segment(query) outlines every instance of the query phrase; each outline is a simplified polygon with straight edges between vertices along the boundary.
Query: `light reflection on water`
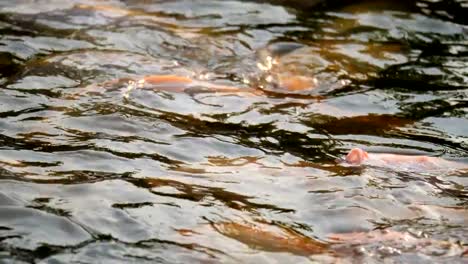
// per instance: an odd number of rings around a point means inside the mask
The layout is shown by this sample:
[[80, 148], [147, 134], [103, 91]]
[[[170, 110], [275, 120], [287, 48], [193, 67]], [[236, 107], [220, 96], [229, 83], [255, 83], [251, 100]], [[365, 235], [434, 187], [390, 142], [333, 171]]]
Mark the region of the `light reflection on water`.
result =
[[[335, 161], [353, 147], [361, 147], [371, 152], [432, 155], [467, 163], [467, 27], [462, 18], [466, 8], [456, 1], [362, 2], [346, 5], [319, 5], [308, 9], [246, 1], [84, 1], [0, 1], [0, 83], [0, 169], [0, 259], [6, 261], [45, 262], [157, 262], [302, 262], [310, 260], [333, 263], [338, 261], [379, 262], [383, 258], [396, 262], [466, 262], [466, 173], [412, 172], [391, 168], [343, 166]], [[199, 80], [188, 88], [150, 83], [149, 75], [177, 75]], [[243, 92], [211, 92], [210, 87], [233, 87]]]

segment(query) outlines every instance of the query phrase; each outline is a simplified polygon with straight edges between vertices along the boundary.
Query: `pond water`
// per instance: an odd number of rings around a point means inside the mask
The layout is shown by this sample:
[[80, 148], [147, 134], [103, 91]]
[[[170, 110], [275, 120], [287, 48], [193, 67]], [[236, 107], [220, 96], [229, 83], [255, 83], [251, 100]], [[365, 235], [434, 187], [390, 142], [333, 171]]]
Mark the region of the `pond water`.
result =
[[[376, 1], [348, 1], [313, 5], [307, 1], [129, 0], [0, 0], [0, 263], [274, 263], [381, 263], [466, 263], [468, 228], [467, 172], [421, 172], [366, 166], [346, 166], [336, 161], [356, 146], [370, 152], [436, 156], [466, 164], [468, 160], [468, 2], [460, 0]], [[139, 85], [137, 81], [149, 75], [177, 75], [200, 81], [193, 90], [168, 89], [164, 86]], [[240, 92], [225, 93], [203, 89], [210, 86], [236, 87]]]

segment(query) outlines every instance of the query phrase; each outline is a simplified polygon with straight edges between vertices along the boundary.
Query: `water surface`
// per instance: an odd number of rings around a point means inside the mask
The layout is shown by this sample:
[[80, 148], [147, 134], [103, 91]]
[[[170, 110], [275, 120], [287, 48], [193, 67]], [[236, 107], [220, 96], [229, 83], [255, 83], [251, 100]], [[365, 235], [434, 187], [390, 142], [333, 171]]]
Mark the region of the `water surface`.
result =
[[[174, 1], [116, 0], [24, 0], [0, 2], [0, 262], [51, 263], [147, 263], [220, 263], [241, 263], [364, 262], [428, 263], [432, 262], [465, 263], [468, 228], [466, 173], [417, 173], [369, 167], [348, 167], [335, 162], [355, 146], [374, 152], [428, 155], [468, 163], [468, 27], [465, 20], [468, 8], [464, 1], [356, 1], [352, 4], [320, 5], [309, 8], [293, 4], [285, 6], [253, 1], [179, 0]], [[174, 74], [221, 85], [262, 90], [257, 94], [190, 93], [148, 89], [128, 89], [128, 81], [154, 74]], [[381, 241], [360, 239], [336, 245], [332, 235], [381, 230], [411, 234], [411, 240], [382, 235]], [[296, 76], [309, 77], [317, 88], [294, 91], [278, 88], [278, 78], [292, 79]], [[105, 83], [121, 78], [109, 88]], [[277, 63], [269, 65], [270, 57]]]

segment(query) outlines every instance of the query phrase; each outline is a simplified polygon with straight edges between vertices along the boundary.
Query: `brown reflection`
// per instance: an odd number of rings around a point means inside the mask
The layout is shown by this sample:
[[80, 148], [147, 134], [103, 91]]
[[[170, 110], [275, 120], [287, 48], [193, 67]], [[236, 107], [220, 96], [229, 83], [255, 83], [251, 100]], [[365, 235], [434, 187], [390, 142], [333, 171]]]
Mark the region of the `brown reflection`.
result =
[[0, 164], [3, 165], [13, 167], [27, 167], [28, 165], [21, 161], [11, 159], [5, 160], [7, 159], [2, 159], [1, 161], [0, 159]]
[[396, 42], [392, 43], [393, 42], [388, 42], [386, 43], [370, 43], [366, 44], [364, 52], [368, 54], [377, 59], [387, 60], [391, 60], [395, 59], [391, 56], [393, 55], [402, 54], [409, 51], [408, 47], [401, 43]]
[[250, 164], [256, 164], [263, 165], [258, 162], [263, 157], [246, 156], [229, 159], [229, 158], [221, 156], [214, 156], [212, 157], [208, 157], [208, 161], [209, 163], [208, 165], [228, 167], [233, 166], [244, 166]]
[[342, 7], [342, 12], [357, 13], [364, 13], [372, 11], [390, 10], [407, 11], [411, 9], [413, 3], [410, 1], [403, 1], [399, 0], [395, 1], [375, 0], [361, 0], [359, 1], [347, 1], [347, 5]]
[[178, 172], [193, 174], [201, 174], [208, 173], [208, 171], [206, 169], [202, 168], [195, 168], [191, 167], [188, 165], [175, 165], [173, 166], [169, 166], [170, 170]]
[[[173, 180], [152, 178], [139, 178], [141, 179], [132, 178], [127, 180], [136, 186], [149, 189], [152, 193], [163, 196], [166, 196], [189, 200], [197, 202], [202, 202], [202, 205], [211, 206], [217, 201], [222, 202], [224, 205], [237, 210], [254, 211], [261, 209], [267, 209], [280, 212], [291, 212], [295, 210], [285, 208], [281, 208], [274, 205], [255, 203], [249, 200], [256, 198], [228, 191], [222, 188], [216, 187], [209, 187], [191, 184], [188, 184]], [[163, 187], [168, 186], [177, 190], [177, 193], [171, 193], [161, 192], [152, 188]]]
[[369, 114], [364, 116], [359, 116], [339, 118], [329, 117], [323, 118], [322, 120], [318, 119], [320, 122], [311, 124], [312, 127], [325, 131], [331, 134], [338, 135], [356, 134], [375, 135], [379, 135], [384, 133], [389, 130], [393, 129], [396, 127], [402, 127], [414, 123], [414, 120], [396, 116], [384, 114], [381, 115], [377, 114]]
[[361, 167], [353, 166], [337, 166], [337, 165], [341, 160], [336, 158], [333, 162], [329, 163], [324, 162], [318, 163], [307, 161], [303, 161], [303, 160], [293, 163], [282, 162], [285, 166], [289, 167], [308, 168], [313, 168], [332, 173], [333, 175], [342, 176], [354, 175], [359, 174], [362, 169]]

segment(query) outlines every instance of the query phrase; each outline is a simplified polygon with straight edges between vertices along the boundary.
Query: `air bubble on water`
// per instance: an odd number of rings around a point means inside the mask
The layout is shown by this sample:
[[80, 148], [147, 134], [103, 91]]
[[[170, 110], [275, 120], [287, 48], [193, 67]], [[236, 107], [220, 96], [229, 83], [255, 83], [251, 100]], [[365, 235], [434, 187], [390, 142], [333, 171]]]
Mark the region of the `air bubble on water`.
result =
[[433, 256], [443, 256], [449, 254], [450, 250], [450, 246], [449, 248], [436, 247], [432, 246], [427, 249], [426, 254]]
[[416, 230], [412, 228], [410, 228], [406, 231], [412, 235], [418, 238], [422, 238], [424, 235], [424, 233], [420, 230]]
[[139, 88], [143, 88], [145, 83], [145, 80], [143, 79], [141, 79], [137, 81], [137, 87]]
[[341, 80], [340, 82], [342, 86], [344, 86], [350, 84], [350, 81], [348, 80]]
[[271, 69], [273, 64], [273, 60], [271, 56], [267, 56], [266, 58], [267, 64], [268, 65], [266, 65], [268, 69]]
[[129, 81], [126, 88], [123, 93], [123, 97], [127, 99], [128, 98], [131, 91], [137, 88], [137, 85], [139, 86], [144, 84], [144, 80], [139, 80], [138, 83], [137, 83], [134, 81]]
[[264, 65], [259, 62], [258, 61], [257, 66], [258, 68], [263, 71], [268, 71], [269, 70], [267, 66]]
[[213, 78], [214, 74], [211, 72], [207, 72], [205, 73], [200, 73], [198, 77], [200, 81], [201, 80], [208, 80]]
[[317, 86], [319, 83], [318, 79], [314, 77], [313, 79], [312, 77], [312, 81], [315, 86]]
[[380, 246], [377, 250], [380, 254], [388, 256], [400, 255], [401, 253], [402, 252], [398, 249], [388, 246]]
[[275, 60], [270, 56], [267, 56], [266, 59], [265, 64], [263, 64], [259, 62], [257, 62], [257, 66], [260, 70], [264, 71], [268, 71], [272, 69], [274, 64], [276, 64]]
[[357, 247], [355, 250], [356, 253], [360, 255], [364, 255], [371, 256], [372, 254], [365, 249], [367, 248], [360, 246], [362, 247]]

